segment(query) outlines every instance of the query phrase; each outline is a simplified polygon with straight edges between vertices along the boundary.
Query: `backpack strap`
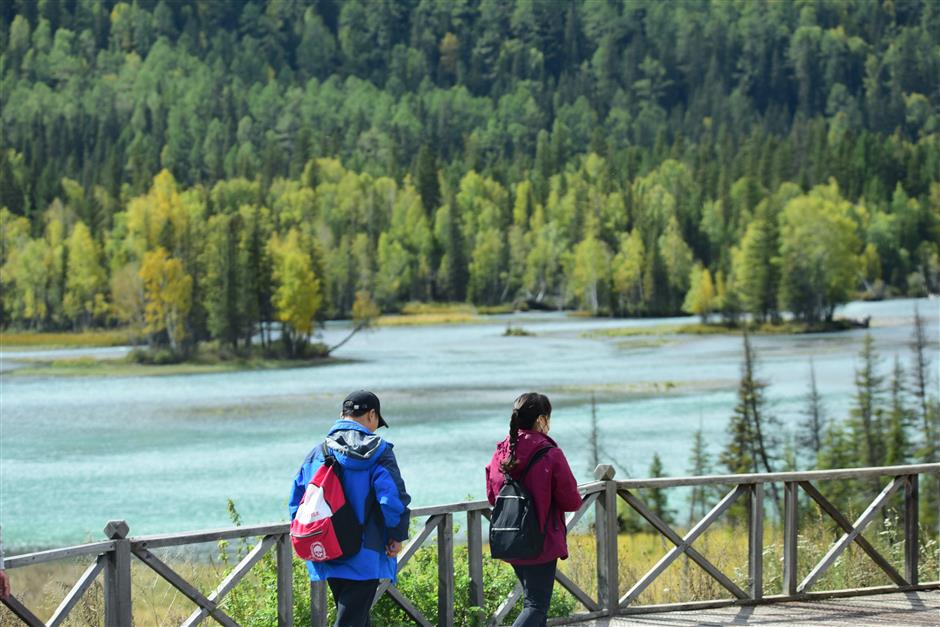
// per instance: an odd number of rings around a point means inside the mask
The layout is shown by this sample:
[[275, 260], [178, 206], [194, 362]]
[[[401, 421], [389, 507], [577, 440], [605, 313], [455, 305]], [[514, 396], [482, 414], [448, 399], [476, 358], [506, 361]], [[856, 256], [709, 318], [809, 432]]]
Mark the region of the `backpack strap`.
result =
[[543, 456], [551, 449], [556, 447], [552, 445], [549, 445], [537, 450], [530, 458], [523, 472], [519, 477], [517, 481], [522, 482], [530, 470], [539, 459]]
[[[366, 525], [372, 514], [374, 508], [373, 507], [377, 500], [374, 487], [371, 480], [371, 472], [370, 475], [370, 483], [369, 492], [367, 493], [364, 511], [364, 519], [362, 524]], [[329, 449], [326, 439], [321, 445], [322, 453], [325, 461], [330, 458], [330, 463], [335, 465], [340, 466], [338, 461]], [[338, 475], [342, 484], [342, 472], [339, 472]]]
[[[541, 457], [543, 457], [551, 448], [557, 448], [553, 445], [549, 445], [537, 450], [531, 457], [518, 481], [520, 484], [522, 482], [529, 471]], [[550, 500], [549, 508], [546, 514], [545, 524], [540, 526], [542, 533], [546, 532], [554, 507], [554, 501]]]

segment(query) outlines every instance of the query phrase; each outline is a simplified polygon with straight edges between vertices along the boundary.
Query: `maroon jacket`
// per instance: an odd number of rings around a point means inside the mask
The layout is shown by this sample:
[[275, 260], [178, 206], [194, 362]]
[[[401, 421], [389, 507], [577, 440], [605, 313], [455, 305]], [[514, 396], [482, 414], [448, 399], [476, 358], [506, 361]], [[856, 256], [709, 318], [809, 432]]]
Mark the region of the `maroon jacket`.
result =
[[[535, 558], [520, 560], [505, 560], [512, 564], [521, 565], [541, 564], [559, 558], [564, 560], [568, 557], [564, 513], [578, 510], [583, 502], [577, 488], [577, 483], [562, 451], [550, 437], [536, 431], [519, 430], [515, 457], [519, 462], [512, 474], [515, 479], [522, 474], [530, 457], [539, 449], [551, 445], [556, 447], [538, 459], [524, 480], [524, 486], [532, 495], [539, 521], [545, 531], [545, 540], [542, 552]], [[509, 437], [497, 445], [497, 449], [486, 469], [487, 497], [490, 503], [495, 505], [496, 496], [505, 483], [500, 465], [509, 455]], [[547, 520], [551, 504], [551, 519]]]

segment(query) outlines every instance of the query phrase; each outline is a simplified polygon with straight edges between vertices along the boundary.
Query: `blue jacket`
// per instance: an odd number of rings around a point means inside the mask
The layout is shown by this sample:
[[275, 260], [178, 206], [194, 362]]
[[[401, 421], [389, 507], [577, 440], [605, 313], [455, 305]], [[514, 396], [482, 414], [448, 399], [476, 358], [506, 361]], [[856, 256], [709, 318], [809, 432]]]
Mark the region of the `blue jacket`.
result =
[[[384, 551], [390, 538], [401, 542], [407, 538], [410, 519], [409, 504], [411, 500], [405, 489], [391, 444], [354, 421], [341, 419], [333, 425], [325, 440], [331, 453], [342, 466], [344, 492], [359, 520], [364, 521], [370, 489], [374, 489], [375, 500], [372, 504], [369, 519], [365, 521], [362, 548], [355, 555], [325, 562], [306, 562], [311, 581], [339, 578], [357, 580], [380, 579], [397, 579], [397, 559], [388, 557]], [[308, 483], [324, 461], [322, 447], [319, 443], [306, 457], [294, 480], [289, 503], [289, 514], [293, 520]]]

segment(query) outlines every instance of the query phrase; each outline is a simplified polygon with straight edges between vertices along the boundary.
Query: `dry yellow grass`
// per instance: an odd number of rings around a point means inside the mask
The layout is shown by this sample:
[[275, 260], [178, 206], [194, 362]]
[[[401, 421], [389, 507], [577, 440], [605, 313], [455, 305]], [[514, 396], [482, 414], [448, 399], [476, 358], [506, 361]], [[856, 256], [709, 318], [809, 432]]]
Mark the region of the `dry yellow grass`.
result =
[[[640, 595], [635, 604], [657, 604], [731, 598], [731, 594], [701, 568], [685, 556], [681, 556]], [[747, 528], [724, 525], [708, 530], [693, 546], [746, 592], [748, 588]], [[620, 534], [618, 541], [620, 595], [624, 594], [650, 570], [674, 545], [654, 532]], [[892, 584], [890, 580], [861, 549], [852, 544], [815, 586], [815, 590], [852, 589]], [[560, 569], [590, 595], [596, 594], [596, 547], [593, 535], [579, 534], [568, 537], [571, 559], [560, 562]], [[798, 537], [799, 579], [804, 578], [837, 538], [828, 522], [818, 519], [805, 524]], [[780, 527], [767, 525], [764, 534], [764, 595], [782, 594], [783, 535]], [[864, 535], [899, 571], [903, 573], [903, 544], [896, 521], [890, 518], [876, 522]], [[936, 535], [930, 534], [921, 538], [920, 572], [922, 581], [935, 580], [940, 557]]]
[[19, 348], [65, 348], [122, 346], [132, 344], [134, 340], [134, 334], [125, 329], [54, 333], [50, 332], [14, 332], [8, 331], [0, 332], [0, 346], [6, 349]]
[[[43, 621], [48, 619], [91, 561], [89, 557], [86, 561], [70, 560], [8, 570], [14, 594]], [[159, 627], [181, 624], [197, 606], [141, 562], [132, 560], [132, 599], [135, 624]], [[219, 564], [182, 558], [171, 559], [161, 555], [161, 559], [168, 559], [174, 569], [185, 579], [193, 583], [204, 593], [210, 592], [225, 577], [225, 567]], [[63, 624], [70, 627], [81, 627], [104, 624], [103, 577], [99, 574], [95, 582], [88, 590]], [[13, 625], [19, 623], [4, 606], [0, 606], [0, 625]]]
[[380, 327], [415, 326], [423, 326], [447, 324], [460, 324], [477, 322], [481, 322], [484, 320], [475, 314], [460, 312], [454, 312], [452, 313], [429, 313], [402, 315], [388, 315], [382, 316], [377, 320], [376, 325]]
[[482, 322], [486, 319], [481, 317], [474, 306], [466, 303], [434, 303], [412, 302], [403, 306], [399, 315], [381, 315], [376, 322], [377, 326], [391, 327], [396, 326], [422, 326], [446, 324], [458, 324]]
[[468, 303], [455, 302], [451, 303], [421, 302], [414, 301], [406, 304], [401, 308], [401, 314], [406, 315], [447, 314], [466, 314], [473, 315], [477, 313], [476, 307]]

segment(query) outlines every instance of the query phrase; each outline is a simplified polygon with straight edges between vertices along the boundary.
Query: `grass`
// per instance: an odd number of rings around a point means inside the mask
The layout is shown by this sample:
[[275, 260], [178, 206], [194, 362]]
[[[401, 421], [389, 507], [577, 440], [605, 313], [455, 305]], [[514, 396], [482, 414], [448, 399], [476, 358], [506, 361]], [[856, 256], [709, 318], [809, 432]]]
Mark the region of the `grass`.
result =
[[0, 332], [0, 344], [4, 349], [19, 348], [80, 348], [126, 346], [134, 343], [135, 335], [128, 329], [113, 329], [109, 330], [93, 330], [77, 332], [26, 332], [4, 331]]
[[408, 326], [424, 326], [448, 324], [475, 324], [488, 322], [487, 316], [505, 314], [511, 314], [519, 309], [513, 305], [475, 306], [468, 303], [444, 303], [410, 302], [403, 306], [399, 314], [383, 315], [378, 318], [376, 326], [385, 327]]
[[439, 315], [444, 314], [451, 315], [455, 314], [476, 315], [476, 310], [474, 306], [467, 303], [453, 302], [449, 303], [421, 302], [414, 301], [406, 304], [401, 308], [401, 315], [426, 315], [435, 314]]
[[479, 322], [482, 320], [473, 306], [466, 303], [438, 303], [410, 302], [403, 306], [399, 315], [383, 315], [378, 318], [375, 326], [384, 327], [413, 326], [426, 326], [446, 324], [462, 324]]
[[[689, 558], [682, 556], [670, 565], [634, 602], [639, 605], [688, 602], [730, 598], [731, 594]], [[748, 590], [748, 550], [746, 525], [721, 525], [710, 529], [694, 543], [694, 547], [741, 588]], [[652, 531], [618, 535], [619, 575], [621, 594], [638, 581], [674, 546], [664, 538]], [[812, 589], [820, 591], [861, 588], [893, 584], [890, 580], [859, 547], [852, 544]], [[585, 591], [594, 592], [597, 585], [595, 560], [596, 546], [594, 535], [581, 534], [568, 537], [571, 559], [559, 562], [561, 570]], [[826, 521], [819, 519], [803, 524], [798, 537], [799, 579], [804, 578], [837, 538]], [[768, 523], [764, 533], [764, 594], [768, 596], [783, 593], [783, 536], [781, 527]], [[897, 523], [890, 519], [865, 532], [865, 536], [897, 569], [903, 572], [903, 542], [897, 542]], [[922, 538], [919, 570], [922, 581], [935, 581], [938, 563], [937, 539]], [[680, 536], [686, 531], [678, 527]]]
[[[91, 561], [90, 556], [86, 561], [70, 560], [8, 570], [13, 592], [29, 608], [43, 620], [48, 620], [64, 597]], [[132, 559], [132, 601], [135, 624], [159, 627], [182, 624], [195, 608], [194, 604], [139, 560]], [[169, 558], [159, 553], [160, 558], [169, 562], [174, 570], [205, 593], [212, 590], [225, 576], [225, 565], [183, 557]], [[104, 624], [103, 577], [99, 575], [63, 624], [67, 626], [83, 626]], [[20, 624], [5, 607], [0, 606], [0, 625]]]
[[638, 327], [626, 327], [590, 330], [582, 333], [581, 337], [592, 339], [601, 338], [644, 337], [656, 337], [666, 335], [689, 334], [702, 334], [706, 333], [715, 334], [738, 333], [725, 328], [713, 328], [703, 325], [669, 325], [663, 324]]
[[454, 313], [435, 313], [400, 315], [386, 315], [380, 316], [375, 326], [384, 327], [417, 326], [425, 326], [449, 324], [459, 324], [476, 323], [484, 320], [475, 314], [456, 312]]
[[494, 315], [511, 314], [517, 311], [527, 311], [528, 307], [523, 304], [523, 306], [518, 307], [512, 304], [507, 304], [503, 305], [483, 306], [477, 307], [477, 312], [481, 315]]

